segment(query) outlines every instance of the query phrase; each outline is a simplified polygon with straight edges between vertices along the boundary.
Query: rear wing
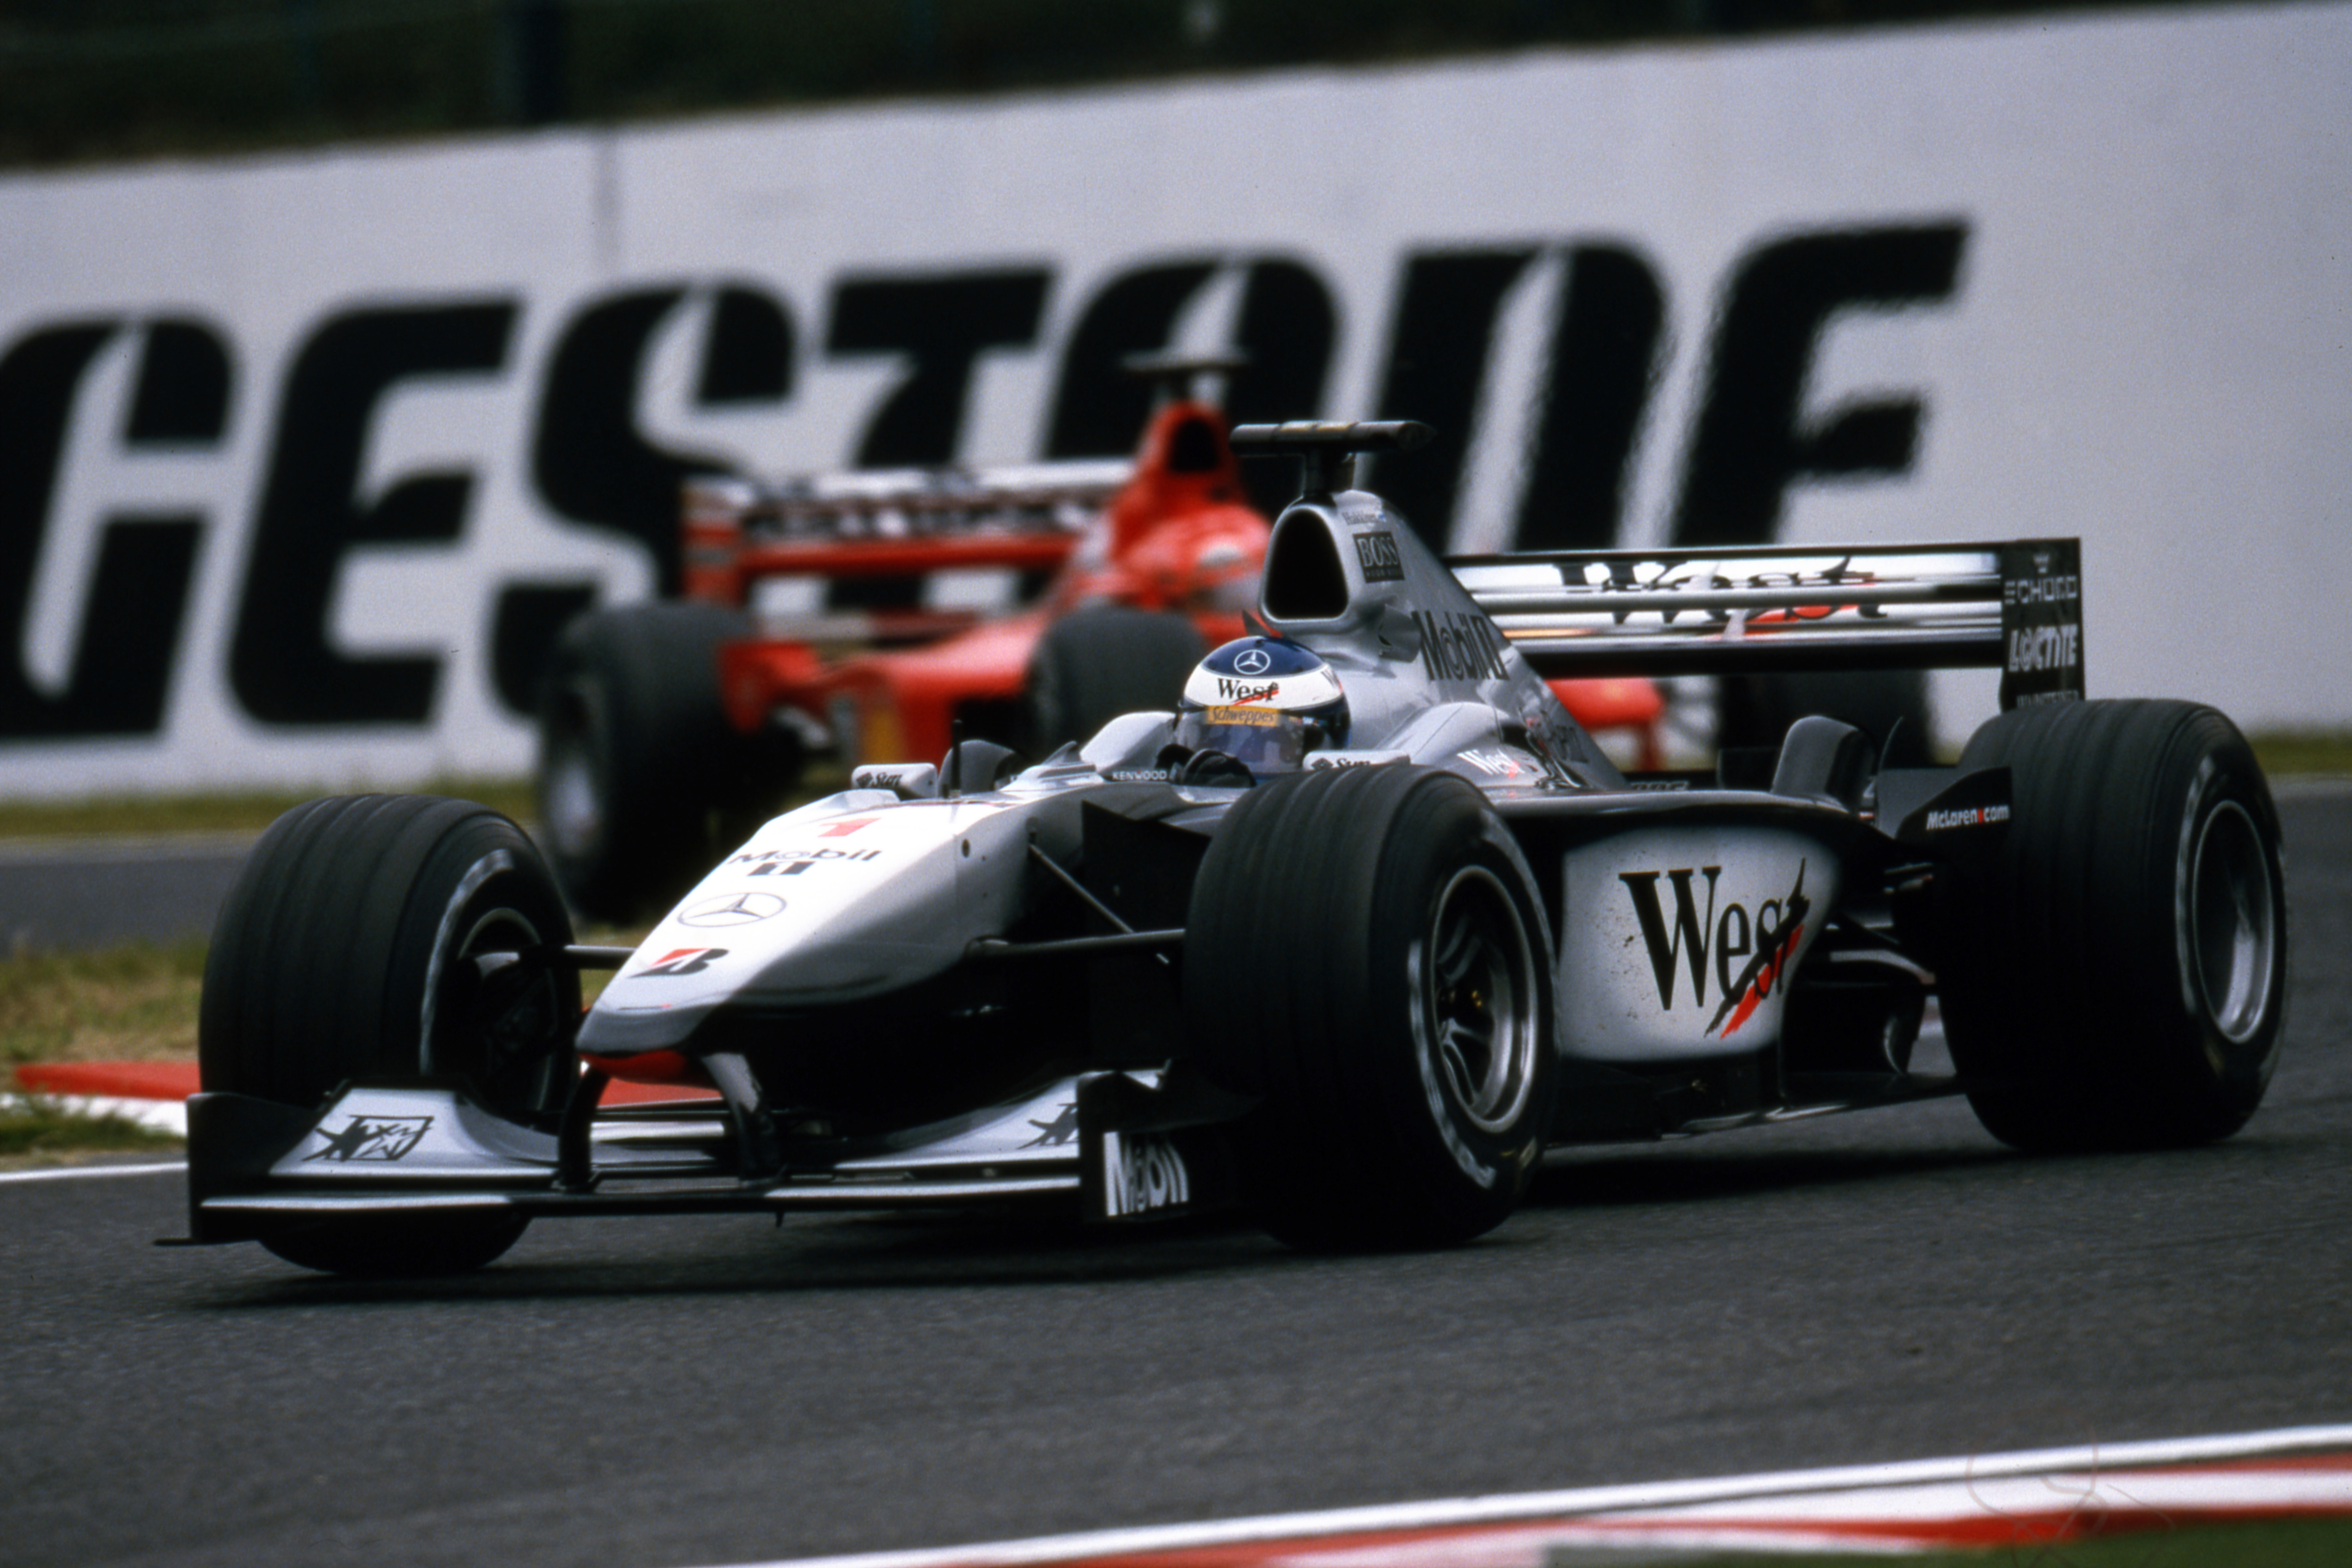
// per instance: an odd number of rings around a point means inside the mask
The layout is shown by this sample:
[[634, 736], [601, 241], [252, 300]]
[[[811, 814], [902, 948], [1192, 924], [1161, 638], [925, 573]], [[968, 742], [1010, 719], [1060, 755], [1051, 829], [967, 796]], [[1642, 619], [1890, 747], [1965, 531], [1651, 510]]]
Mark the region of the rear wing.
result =
[[2002, 708], [2084, 695], [2079, 540], [2053, 539], [1987, 543], [1845, 546], [1761, 546], [1696, 550], [1567, 552], [1456, 557], [1446, 563], [1513, 646], [1547, 678], [1787, 672], [1894, 668], [1992, 668], [2000, 669]]
[[1080, 534], [1131, 476], [1133, 462], [1125, 458], [1030, 464], [1000, 468], [853, 471], [781, 481], [698, 476], [684, 481], [682, 501], [686, 591], [690, 597], [742, 605], [751, 581], [768, 576], [849, 577], [910, 575], [953, 569], [990, 567], [1050, 572], [1068, 558]]

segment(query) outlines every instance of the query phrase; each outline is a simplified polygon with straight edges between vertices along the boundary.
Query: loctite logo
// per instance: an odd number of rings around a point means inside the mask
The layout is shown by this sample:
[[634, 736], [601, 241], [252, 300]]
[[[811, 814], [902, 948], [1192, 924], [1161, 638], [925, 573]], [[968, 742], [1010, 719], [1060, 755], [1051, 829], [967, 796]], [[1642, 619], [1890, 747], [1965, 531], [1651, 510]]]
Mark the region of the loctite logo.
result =
[[2072, 624], [2031, 628], [2010, 633], [2007, 667], [2010, 671], [2021, 672], [2073, 668], [2080, 664], [2080, 626]]
[[[1811, 903], [1803, 890], [1806, 865], [1801, 861], [1789, 893], [1759, 901], [1752, 910], [1743, 901], [1719, 900], [1721, 866], [1619, 873], [1632, 900], [1655, 979], [1661, 1009], [1675, 1010], [1677, 990], [1685, 974], [1688, 975], [1687, 1005], [1706, 1007], [1712, 978], [1717, 1002], [1704, 1032], [1729, 1039], [1772, 994], [1803, 935]], [[1671, 891], [1663, 897], [1657, 886], [1663, 879]]]

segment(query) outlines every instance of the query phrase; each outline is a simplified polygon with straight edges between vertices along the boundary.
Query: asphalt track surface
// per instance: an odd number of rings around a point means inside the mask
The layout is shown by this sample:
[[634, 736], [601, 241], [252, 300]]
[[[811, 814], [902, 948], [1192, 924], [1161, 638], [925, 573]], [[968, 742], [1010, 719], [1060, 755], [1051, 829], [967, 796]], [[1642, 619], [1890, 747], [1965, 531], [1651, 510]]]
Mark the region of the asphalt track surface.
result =
[[253, 1248], [153, 1249], [183, 1226], [175, 1175], [0, 1184], [0, 1563], [712, 1564], [1401, 1500], [2342, 1422], [2352, 1415], [2352, 800], [2336, 789], [2286, 800], [2294, 969], [2288, 1051], [2265, 1108], [2236, 1140], [2184, 1154], [2030, 1160], [1993, 1144], [1958, 1101], [1570, 1157], [1545, 1173], [1528, 1208], [1485, 1242], [1447, 1255], [1306, 1259], [1223, 1223], [1134, 1237], [971, 1217], [589, 1221], [538, 1226], [501, 1265], [456, 1283], [368, 1287], [305, 1275]]
[[82, 950], [137, 940], [163, 942], [206, 934], [257, 833], [225, 834], [149, 839], [70, 839], [0, 843], [0, 954], [28, 950]]

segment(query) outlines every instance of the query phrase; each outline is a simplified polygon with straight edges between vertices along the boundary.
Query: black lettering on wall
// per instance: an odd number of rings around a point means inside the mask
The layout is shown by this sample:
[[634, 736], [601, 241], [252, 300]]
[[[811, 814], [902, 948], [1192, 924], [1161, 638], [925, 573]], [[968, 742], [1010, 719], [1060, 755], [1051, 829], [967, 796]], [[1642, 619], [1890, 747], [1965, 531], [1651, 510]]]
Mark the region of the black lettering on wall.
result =
[[[21, 665], [24, 638], [34, 611], [32, 592], [77, 395], [93, 359], [119, 330], [111, 323], [89, 322], [37, 331], [0, 359], [0, 740], [152, 734], [161, 730], [204, 521], [198, 513], [110, 515], [103, 521], [96, 565], [65, 690], [55, 695], [36, 689]], [[193, 322], [163, 320], [148, 327], [121, 435], [127, 448], [216, 445], [226, 427], [232, 374], [226, 349], [210, 329]]]
[[133, 447], [217, 445], [226, 431], [232, 381], [231, 363], [220, 335], [210, 328], [194, 321], [166, 319], [151, 322], [148, 329], [123, 438]]
[[908, 376], [878, 406], [853, 458], [857, 467], [885, 467], [940, 464], [953, 460], [961, 438], [974, 363], [983, 350], [1033, 345], [1052, 278], [1043, 269], [1007, 269], [919, 277], [851, 279], [837, 285], [825, 349], [829, 354], [898, 353], [910, 361]]
[[[665, 450], [647, 442], [635, 426], [639, 397], [656, 334], [687, 297], [684, 289], [629, 292], [593, 305], [571, 321], [548, 362], [532, 453], [533, 483], [548, 504], [569, 520], [635, 540], [653, 563], [657, 594], [675, 596], [681, 585], [679, 490], [687, 476], [721, 470], [726, 465], [710, 457]], [[711, 310], [696, 386], [697, 403], [705, 408], [782, 401], [791, 395], [794, 381], [794, 336], [791, 319], [781, 301], [746, 287], [720, 289]]]
[[1643, 416], [1654, 389], [1665, 311], [1664, 293], [1654, 269], [1633, 251], [1612, 245], [1584, 245], [1572, 248], [1513, 548], [1528, 551], [1612, 548], [1619, 536], [1626, 487]]
[[1851, 405], [1818, 430], [1806, 431], [1801, 404], [1807, 374], [1826, 322], [1839, 310], [1856, 306], [1886, 308], [1935, 302], [1952, 295], [1967, 236], [1964, 223], [1948, 223], [1800, 236], [1761, 247], [1745, 258], [1729, 285], [1670, 542], [1679, 547], [1763, 542], [1774, 538], [1789, 489], [1813, 478], [1906, 473], [1916, 453], [1923, 404], [1914, 396]]
[[405, 478], [373, 504], [362, 505], [356, 494], [370, 434], [381, 405], [404, 381], [488, 374], [502, 369], [519, 308], [509, 300], [471, 304], [364, 310], [329, 319], [304, 342], [288, 375], [230, 655], [230, 682], [241, 704], [257, 720], [279, 724], [423, 723], [431, 716], [442, 660], [430, 657], [349, 657], [329, 642], [327, 621], [343, 560], [361, 545], [451, 542], [461, 535], [475, 479], [469, 472], [427, 472]]
[[[1054, 458], [1122, 455], [1134, 450], [1152, 405], [1150, 387], [1118, 369], [1126, 355], [1168, 348], [1181, 313], [1215, 272], [1214, 263], [1159, 264], [1117, 278], [1090, 303], [1068, 342], [1045, 452]], [[1247, 362], [1226, 376], [1221, 403], [1233, 423], [1269, 422], [1314, 417], [1319, 411], [1337, 331], [1337, 314], [1328, 289], [1313, 271], [1294, 260], [1271, 258], [1251, 262], [1244, 270], [1227, 345]], [[1296, 464], [1286, 460], [1245, 463], [1243, 475], [1253, 504], [1271, 514], [1293, 497]]]
[[1402, 460], [1381, 464], [1373, 485], [1429, 547], [1443, 554], [1452, 528], [1457, 494], [1503, 300], [1538, 252], [1530, 248], [1425, 253], [1408, 259], [1376, 418], [1423, 420], [1437, 432], [1428, 444]]
[[[1248, 268], [1233, 331], [1233, 345], [1249, 363], [1229, 376], [1223, 402], [1234, 423], [1272, 422], [1317, 417], [1321, 410], [1324, 385], [1337, 338], [1338, 316], [1329, 290], [1314, 271], [1293, 260], [1273, 259], [1255, 262]], [[1265, 466], [1295, 471], [1295, 463], [1281, 462]]]
[[1215, 271], [1213, 262], [1150, 266], [1117, 278], [1090, 300], [1066, 342], [1045, 453], [1053, 458], [1124, 456], [1134, 451], [1152, 406], [1153, 390], [1146, 382], [1123, 372], [1122, 362], [1130, 355], [1163, 349], [1169, 344], [1178, 317]]

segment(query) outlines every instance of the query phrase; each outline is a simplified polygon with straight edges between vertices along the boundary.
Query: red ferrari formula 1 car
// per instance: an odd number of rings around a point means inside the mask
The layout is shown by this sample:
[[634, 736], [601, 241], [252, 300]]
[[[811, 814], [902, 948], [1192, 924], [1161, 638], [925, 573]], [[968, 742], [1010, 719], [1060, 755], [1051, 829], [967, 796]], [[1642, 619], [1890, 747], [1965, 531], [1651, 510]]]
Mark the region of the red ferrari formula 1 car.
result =
[[[1173, 395], [1150, 420], [1133, 462], [1056, 462], [984, 470], [863, 471], [765, 485], [733, 478], [689, 481], [684, 505], [685, 600], [612, 607], [575, 620], [556, 649], [540, 704], [539, 795], [542, 838], [566, 897], [588, 915], [621, 922], [682, 889], [780, 804], [813, 752], [849, 764], [944, 752], [958, 732], [1007, 737], [1034, 757], [1092, 734], [1119, 713], [1166, 708], [1206, 650], [1240, 635], [1257, 594], [1270, 525], [1249, 503], [1221, 410], [1193, 395]], [[1654, 766], [1664, 702], [1652, 681], [1617, 678], [1559, 682], [1559, 694], [1588, 731], [1628, 733], [1643, 766]], [[1129, 366], [1180, 391], [1197, 374], [1233, 369], [1233, 362], [1155, 356]], [[994, 585], [994, 605], [969, 592]]]

